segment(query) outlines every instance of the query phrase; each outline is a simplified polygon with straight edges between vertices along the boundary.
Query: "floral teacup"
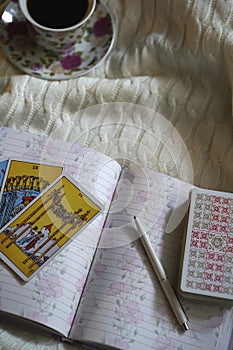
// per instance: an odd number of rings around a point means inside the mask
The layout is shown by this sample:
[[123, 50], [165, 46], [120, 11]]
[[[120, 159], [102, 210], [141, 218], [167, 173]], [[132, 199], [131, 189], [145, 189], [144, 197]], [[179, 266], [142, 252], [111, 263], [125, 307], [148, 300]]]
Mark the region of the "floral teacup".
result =
[[[29, 34], [33, 37], [37, 44], [41, 46], [45, 49], [51, 51], [55, 54], [61, 55], [74, 45], [78, 41], [80, 41], [82, 37], [85, 30], [86, 25], [93, 14], [96, 6], [96, 0], [86, 0], [87, 8], [82, 18], [77, 20], [77, 23], [65, 27], [57, 28], [39, 23], [30, 13], [28, 4], [28, 0], [19, 0], [19, 5], [20, 9], [24, 16], [27, 22]], [[56, 16], [56, 8], [54, 8], [54, 16]]]

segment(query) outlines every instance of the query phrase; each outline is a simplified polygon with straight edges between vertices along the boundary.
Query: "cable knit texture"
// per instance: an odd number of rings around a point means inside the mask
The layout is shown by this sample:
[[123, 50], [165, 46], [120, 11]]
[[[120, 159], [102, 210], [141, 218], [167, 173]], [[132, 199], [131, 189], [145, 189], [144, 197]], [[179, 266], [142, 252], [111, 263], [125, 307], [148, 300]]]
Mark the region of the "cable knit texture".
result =
[[[138, 157], [138, 161], [144, 166], [156, 169], [158, 161], [166, 161], [166, 155], [161, 156], [164, 144], [158, 153], [154, 135], [159, 127], [152, 115], [158, 112], [170, 122], [178, 132], [187, 148], [192, 161], [194, 176], [194, 183], [199, 186], [233, 192], [233, 134], [232, 111], [233, 64], [233, 39], [232, 22], [233, 4], [231, 0], [105, 0], [114, 16], [116, 30], [114, 47], [108, 58], [87, 74], [79, 78], [65, 81], [48, 81], [31, 77], [20, 72], [9, 63], [4, 53], [0, 50], [0, 109], [1, 125], [50, 135], [55, 132], [61, 138], [68, 141], [72, 130], [82, 144], [91, 147], [110, 138], [114, 139], [112, 154], [106, 147], [105, 152], [121, 157], [124, 152], [126, 134], [130, 124], [133, 128], [134, 152], [146, 133], [144, 147], [152, 151]], [[33, 334], [2, 323], [0, 330], [0, 349], [42, 350], [49, 349], [80, 349], [77, 345], [70, 346], [42, 336]], [[128, 104], [145, 108], [144, 116], [139, 113], [126, 113], [120, 109]], [[120, 107], [114, 113], [108, 113], [108, 107], [114, 104]], [[93, 106], [98, 106], [98, 113], [82, 113], [86, 110], [92, 111]]]

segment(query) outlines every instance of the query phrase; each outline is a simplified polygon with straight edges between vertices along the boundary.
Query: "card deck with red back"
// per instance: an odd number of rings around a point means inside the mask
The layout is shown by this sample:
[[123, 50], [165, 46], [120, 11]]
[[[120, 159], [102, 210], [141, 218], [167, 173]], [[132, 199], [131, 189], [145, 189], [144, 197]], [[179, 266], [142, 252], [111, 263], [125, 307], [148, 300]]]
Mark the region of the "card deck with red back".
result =
[[195, 297], [208, 296], [219, 299], [233, 300], [233, 194], [229, 193], [199, 189], [195, 188], [192, 192], [186, 239], [184, 249], [184, 254], [182, 263], [181, 280], [180, 288], [182, 293]]

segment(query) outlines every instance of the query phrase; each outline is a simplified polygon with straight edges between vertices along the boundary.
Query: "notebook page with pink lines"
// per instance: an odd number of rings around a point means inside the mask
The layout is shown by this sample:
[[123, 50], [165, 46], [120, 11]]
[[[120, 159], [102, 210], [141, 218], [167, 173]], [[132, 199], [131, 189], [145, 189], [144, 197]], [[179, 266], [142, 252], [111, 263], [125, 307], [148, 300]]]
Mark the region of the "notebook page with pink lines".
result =
[[83, 341], [85, 343], [109, 346], [119, 349], [139, 350], [144, 349], [153, 349], [186, 350], [203, 349], [220, 350], [227, 349], [232, 328], [232, 310], [226, 310], [215, 304], [206, 304], [180, 298], [189, 319], [190, 330], [186, 332], [182, 331], [176, 319], [156, 277], [141, 243], [137, 236], [132, 218], [136, 214], [147, 232], [154, 248], [162, 263], [173, 286], [177, 285], [182, 236], [184, 232], [184, 225], [180, 225], [170, 233], [165, 233], [167, 222], [173, 208], [187, 208], [189, 200], [189, 194], [192, 186], [167, 176], [149, 171], [136, 173], [134, 167], [123, 170], [102, 237], [81, 301], [77, 315], [71, 331], [70, 338]]
[[106, 207], [99, 217], [95, 220], [78, 236], [47, 265], [28, 282], [24, 283], [21, 279], [2, 262], [0, 262], [0, 307], [1, 317], [9, 315], [20, 319], [22, 325], [24, 320], [31, 321], [35, 324], [42, 325], [48, 329], [58, 332], [64, 336], [68, 335], [76, 310], [92, 261], [114, 190], [121, 169], [118, 163], [105, 156], [82, 147], [78, 145], [50, 139], [43, 135], [37, 135], [6, 128], [0, 128], [0, 151], [3, 157], [19, 157], [57, 162], [62, 165], [67, 173], [78, 181], [82, 180], [82, 184], [92, 190], [92, 193], [96, 195]]

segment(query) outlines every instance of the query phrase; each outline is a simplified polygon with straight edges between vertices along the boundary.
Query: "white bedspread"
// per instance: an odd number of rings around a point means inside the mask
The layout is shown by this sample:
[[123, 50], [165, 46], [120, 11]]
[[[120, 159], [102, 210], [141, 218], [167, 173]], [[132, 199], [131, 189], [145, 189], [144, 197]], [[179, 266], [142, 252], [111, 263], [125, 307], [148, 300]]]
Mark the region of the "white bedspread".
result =
[[[83, 77], [65, 81], [48, 81], [31, 77], [20, 72], [8, 62], [4, 53], [0, 51], [0, 111], [1, 125], [24, 130], [41, 132], [69, 140], [72, 129], [81, 144], [93, 147], [99, 146], [101, 150], [115, 157], [130, 157], [141, 165], [156, 169], [164, 168], [167, 173], [180, 175], [179, 167], [183, 162], [178, 156], [182, 154], [184, 144], [192, 161], [195, 184], [203, 187], [233, 192], [233, 131], [232, 108], [233, 68], [233, 0], [104, 0], [108, 3], [116, 22], [115, 46], [107, 59]], [[0, 321], [0, 349], [24, 350], [67, 349], [78, 349], [78, 347], [60, 343], [39, 335], [17, 329], [14, 325], [8, 326]], [[180, 136], [182, 147], [173, 142], [174, 135], [170, 135], [170, 140], [162, 138], [158, 141], [159, 120], [164, 118], [171, 123]], [[140, 143], [143, 139], [145, 152], [138, 153]], [[133, 139], [133, 146], [129, 153], [127, 149]], [[167, 141], [171, 146], [171, 151], [167, 152]], [[109, 141], [111, 147], [104, 147]], [[163, 116], [157, 119], [157, 113]]]

